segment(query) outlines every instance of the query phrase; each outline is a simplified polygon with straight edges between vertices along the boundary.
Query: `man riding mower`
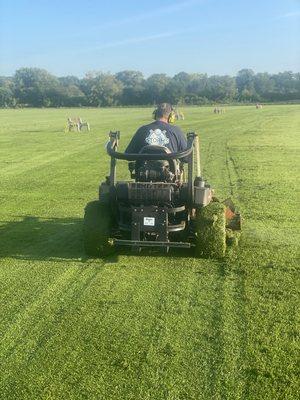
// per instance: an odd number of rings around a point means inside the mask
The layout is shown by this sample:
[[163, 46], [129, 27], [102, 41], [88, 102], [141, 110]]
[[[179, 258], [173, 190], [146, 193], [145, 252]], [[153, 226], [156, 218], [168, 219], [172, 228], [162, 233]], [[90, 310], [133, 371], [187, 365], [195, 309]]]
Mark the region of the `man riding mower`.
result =
[[[144, 142], [136, 134], [124, 153], [117, 152], [121, 132], [109, 132], [110, 140], [107, 145], [107, 153], [111, 158], [110, 173], [100, 187], [98, 200], [88, 203], [85, 209], [84, 224], [84, 247], [87, 255], [101, 257], [109, 255], [116, 248], [126, 246], [137, 252], [147, 248], [158, 249], [168, 252], [170, 248], [178, 248], [193, 249], [195, 256], [219, 258], [224, 256], [227, 243], [233, 240], [234, 232], [241, 230], [241, 218], [230, 199], [222, 203], [214, 198], [212, 188], [201, 178], [198, 134], [192, 132], [187, 134], [187, 140], [180, 138], [179, 151], [171, 151], [169, 147], [171, 143], [166, 124], [149, 130], [148, 134], [143, 134], [147, 129], [140, 131], [146, 143], [139, 150], [137, 146]], [[128, 161], [131, 180], [125, 181], [116, 181], [116, 164], [118, 159]]]

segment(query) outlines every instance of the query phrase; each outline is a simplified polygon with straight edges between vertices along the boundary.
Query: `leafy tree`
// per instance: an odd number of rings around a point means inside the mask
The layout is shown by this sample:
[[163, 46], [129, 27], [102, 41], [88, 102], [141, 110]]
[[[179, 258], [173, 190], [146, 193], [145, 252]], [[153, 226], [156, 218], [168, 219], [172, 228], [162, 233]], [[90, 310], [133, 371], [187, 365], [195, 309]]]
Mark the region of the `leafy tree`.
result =
[[122, 84], [114, 75], [102, 73], [98, 73], [96, 77], [90, 79], [90, 83], [88, 80], [88, 85], [90, 88], [90, 92], [88, 97], [91, 104], [97, 106], [107, 106], [118, 105], [120, 97], [122, 93], [122, 88], [123, 88]]
[[66, 86], [66, 87], [71, 85], [79, 87], [80, 85], [80, 79], [78, 77], [74, 76], [68, 76], [64, 77], [59, 77], [58, 79], [61, 85]]
[[0, 87], [0, 107], [13, 107], [17, 104], [16, 103], [14, 96], [13, 91], [7, 87]]
[[124, 87], [134, 87], [143, 83], [144, 79], [142, 72], [129, 70], [125, 70], [120, 72], [119, 72], [115, 75], [118, 80], [122, 83]]
[[166, 101], [172, 104], [179, 104], [184, 102], [185, 89], [184, 84], [184, 83], [177, 80], [173, 78], [167, 84], [164, 91], [164, 95], [163, 95]]
[[295, 74], [290, 71], [286, 71], [272, 76], [272, 78], [275, 82], [275, 89], [273, 93], [272, 100], [279, 100], [283, 101], [290, 100], [295, 100], [300, 98], [300, 83], [299, 78], [300, 74]]
[[219, 76], [215, 75], [208, 78], [207, 83], [206, 93], [209, 98], [214, 101], [229, 101], [233, 100], [237, 93], [236, 84], [235, 79], [229, 76]]
[[85, 94], [81, 89], [81, 83], [80, 79], [74, 76], [68, 76], [59, 78], [60, 86], [57, 92], [60, 97], [60, 106], [68, 106], [73, 107], [87, 105], [87, 98]]
[[87, 99], [85, 95], [80, 89], [78, 86], [70, 84], [71, 85], [66, 86], [65, 89], [65, 95], [64, 106], [74, 107], [87, 105]]
[[172, 78], [164, 74], [153, 74], [148, 79], [144, 79], [143, 74], [138, 71], [127, 70], [121, 71], [116, 74], [94, 72], [88, 73], [82, 80], [74, 76], [56, 77], [45, 70], [36, 68], [20, 68], [13, 77], [0, 77], [0, 107], [15, 107], [16, 105], [38, 107], [81, 106], [86, 105], [100, 106], [125, 105], [144, 105], [167, 101], [173, 104], [208, 104], [212, 102], [243, 101], [300, 101], [300, 74], [287, 71], [276, 74], [260, 73], [255, 74], [251, 69], [242, 69], [235, 77], [214, 75], [209, 77], [205, 74], [180, 72]]
[[253, 101], [257, 100], [258, 97], [254, 86], [254, 76], [255, 76], [254, 72], [250, 69], [243, 69], [238, 72], [238, 74], [236, 78], [236, 83], [239, 95], [240, 100]]
[[255, 75], [254, 80], [254, 87], [259, 99], [262, 100], [269, 100], [273, 93], [275, 89], [275, 80], [269, 74], [265, 72], [266, 73], [259, 73]]
[[192, 105], [202, 105], [209, 104], [209, 100], [208, 98], [204, 96], [200, 96], [196, 94], [190, 93], [192, 94], [189, 94], [185, 95], [184, 100], [185, 104]]
[[0, 107], [15, 107], [16, 105], [16, 100], [14, 94], [14, 86], [12, 78], [6, 77], [0, 77]]
[[145, 91], [145, 81], [142, 73], [138, 71], [125, 70], [120, 72], [115, 75], [116, 79], [121, 82], [123, 86], [123, 90], [122, 95], [120, 100], [121, 104], [125, 105], [129, 105], [142, 104], [144, 99], [143, 100], [143, 96]]
[[205, 93], [207, 88], [207, 82], [208, 78], [207, 74], [195, 74], [197, 73], [190, 75], [191, 78], [186, 90], [187, 90], [188, 93], [192, 93], [196, 94], [201, 95]]
[[88, 104], [87, 99], [85, 95], [78, 87], [74, 85], [70, 85], [64, 86], [60, 85], [52, 90], [50, 90], [48, 94], [51, 101], [51, 106], [58, 107], [64, 106], [65, 107], [78, 107], [83, 106]]
[[186, 90], [188, 87], [193, 78], [193, 74], [189, 74], [185, 72], [181, 72], [175, 75], [174, 74], [173, 80], [178, 83], [180, 83]]
[[22, 68], [17, 70], [14, 76], [15, 92], [18, 102], [21, 104], [40, 107], [41, 106], [48, 106], [52, 104], [52, 96], [55, 91], [59, 86], [59, 80], [54, 76], [49, 73], [45, 70], [36, 68]]
[[147, 79], [146, 86], [146, 98], [150, 104], [157, 103], [165, 101], [166, 88], [171, 79], [170, 77], [169, 77], [165, 74], [153, 74]]

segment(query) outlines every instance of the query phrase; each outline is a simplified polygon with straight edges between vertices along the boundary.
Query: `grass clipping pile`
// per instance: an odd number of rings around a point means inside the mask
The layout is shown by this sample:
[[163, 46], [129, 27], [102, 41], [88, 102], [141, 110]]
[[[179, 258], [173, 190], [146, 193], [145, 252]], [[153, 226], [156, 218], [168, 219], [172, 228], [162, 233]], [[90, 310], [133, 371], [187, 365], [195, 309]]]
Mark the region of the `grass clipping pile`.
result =
[[218, 202], [213, 202], [202, 208], [197, 210], [196, 217], [196, 233], [197, 237], [196, 250], [196, 257], [222, 258], [225, 254], [226, 248], [226, 229], [225, 206]]

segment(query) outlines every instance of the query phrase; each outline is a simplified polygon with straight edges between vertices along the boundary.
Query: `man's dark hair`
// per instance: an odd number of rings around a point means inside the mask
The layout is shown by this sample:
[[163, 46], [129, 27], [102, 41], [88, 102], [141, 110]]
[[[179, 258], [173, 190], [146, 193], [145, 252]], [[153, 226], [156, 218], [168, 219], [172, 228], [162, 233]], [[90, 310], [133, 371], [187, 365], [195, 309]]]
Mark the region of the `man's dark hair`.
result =
[[162, 103], [157, 106], [153, 113], [154, 119], [158, 120], [157, 119], [165, 117], [168, 118], [172, 111], [172, 107], [171, 104], [167, 103]]

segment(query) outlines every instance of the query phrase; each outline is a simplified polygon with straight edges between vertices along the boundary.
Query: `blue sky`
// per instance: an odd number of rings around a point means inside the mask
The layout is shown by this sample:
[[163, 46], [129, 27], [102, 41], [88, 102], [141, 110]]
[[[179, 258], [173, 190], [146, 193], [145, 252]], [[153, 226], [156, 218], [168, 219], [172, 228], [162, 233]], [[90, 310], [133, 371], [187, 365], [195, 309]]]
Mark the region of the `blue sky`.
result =
[[126, 69], [140, 70], [147, 76], [153, 73], [162, 72], [172, 75], [181, 71], [233, 75], [242, 68], [251, 68], [257, 72], [275, 72], [290, 70], [296, 72], [300, 70], [300, 0], [153, 0], [149, 1], [139, 0], [126, 1], [116, 0], [105, 1], [99, 0], [72, 1], [68, 0], [0, 0], [0, 75], [12, 75], [16, 69], [26, 66], [44, 68], [58, 76], [69, 75], [83, 76], [88, 71], [106, 71], [115, 72]]

